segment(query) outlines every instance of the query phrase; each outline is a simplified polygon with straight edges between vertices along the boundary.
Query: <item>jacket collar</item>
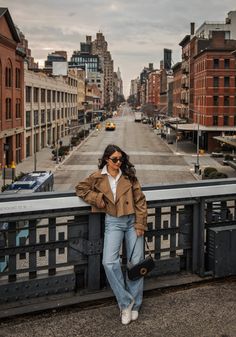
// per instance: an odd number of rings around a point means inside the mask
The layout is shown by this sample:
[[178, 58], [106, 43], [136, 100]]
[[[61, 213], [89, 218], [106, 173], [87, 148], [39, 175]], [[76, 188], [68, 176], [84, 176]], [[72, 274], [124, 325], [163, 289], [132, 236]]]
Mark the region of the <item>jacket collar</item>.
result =
[[98, 189], [114, 204], [118, 201], [120, 197], [128, 191], [132, 186], [131, 182], [130, 181], [127, 176], [121, 175], [117, 185], [116, 197], [116, 201], [114, 201], [113, 195], [111, 190], [108, 178], [109, 177], [105, 174], [101, 174], [101, 170], [100, 170], [95, 173], [94, 173], [93, 177], [100, 180], [99, 181], [98, 184], [95, 184]]

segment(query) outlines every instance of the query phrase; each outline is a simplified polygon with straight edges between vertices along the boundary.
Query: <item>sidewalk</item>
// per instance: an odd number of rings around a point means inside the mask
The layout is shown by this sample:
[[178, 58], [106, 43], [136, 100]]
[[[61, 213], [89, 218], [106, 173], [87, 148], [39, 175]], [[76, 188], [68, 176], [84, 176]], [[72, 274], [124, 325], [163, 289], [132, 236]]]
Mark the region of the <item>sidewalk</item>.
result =
[[236, 284], [235, 280], [225, 280], [200, 285], [193, 287], [169, 289], [149, 292], [144, 294], [144, 299], [138, 320], [126, 326], [121, 325], [119, 311], [117, 305], [114, 299], [106, 301], [94, 303], [90, 307], [81, 305], [57, 311], [55, 310], [39, 314], [27, 315], [21, 317], [9, 319], [0, 323], [0, 335], [3, 337], [68, 337], [110, 337], [114, 336], [119, 337], [236, 337], [236, 322], [235, 318], [236, 306]]
[[[86, 141], [92, 134], [92, 133], [96, 131], [94, 130], [89, 133], [88, 137], [83, 140], [80, 144], [73, 148], [70, 152], [62, 161], [57, 164], [56, 161], [52, 160], [52, 154], [53, 148], [49, 147], [44, 148], [38, 152], [36, 153], [36, 171], [48, 171], [55, 172], [73, 153], [76, 150], [83, 145]], [[20, 174], [21, 172], [26, 173], [34, 171], [35, 161], [35, 157], [33, 156], [32, 156], [25, 159], [20, 163], [16, 166], [16, 176]], [[63, 145], [69, 145], [71, 136], [69, 135], [62, 138]], [[3, 184], [3, 181], [1, 176], [0, 179], [0, 191]], [[12, 183], [11, 182], [11, 180], [6, 180], [6, 184]]]
[[[194, 173], [194, 165], [197, 161], [197, 154], [196, 145], [194, 144], [190, 141], [185, 140], [181, 141], [178, 142], [176, 147], [176, 143], [172, 144], [167, 144], [167, 141], [163, 139], [163, 140], [168, 146], [173, 153], [180, 156], [183, 156], [185, 160], [190, 167], [190, 169], [194, 175], [197, 179], [201, 179], [202, 178], [198, 175]], [[199, 154], [199, 159], [200, 169], [203, 171], [205, 167], [214, 167], [219, 171], [227, 174], [229, 178], [235, 178], [236, 176], [236, 171], [232, 168], [228, 166], [225, 166], [221, 164], [222, 160], [218, 160], [214, 158], [209, 154], [207, 153], [203, 153], [205, 154]]]

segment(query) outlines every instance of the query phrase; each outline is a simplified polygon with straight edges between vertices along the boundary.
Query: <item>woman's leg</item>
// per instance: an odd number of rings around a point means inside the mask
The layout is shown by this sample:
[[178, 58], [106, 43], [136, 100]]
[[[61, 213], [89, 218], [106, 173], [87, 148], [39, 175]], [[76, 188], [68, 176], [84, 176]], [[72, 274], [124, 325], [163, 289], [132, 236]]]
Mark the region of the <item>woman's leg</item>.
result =
[[[144, 241], [143, 236], [138, 237], [138, 240], [137, 237], [136, 232], [134, 226], [134, 217], [130, 216], [129, 222], [128, 224], [128, 228], [125, 234], [126, 247], [127, 253], [127, 259], [129, 259], [135, 243], [136, 239], [137, 239], [131, 262], [132, 264], [136, 264], [140, 262], [144, 257]], [[142, 303], [143, 295], [143, 290], [144, 278], [142, 277], [139, 279], [135, 281], [129, 280], [128, 276], [126, 276], [126, 288], [131, 295], [133, 297], [135, 302], [133, 307], [132, 310], [136, 310], [138, 311]]]
[[129, 292], [125, 288], [124, 277], [121, 269], [120, 258], [119, 254], [124, 235], [127, 228], [127, 224], [128, 216], [120, 217], [118, 218], [106, 215], [105, 224], [104, 249], [103, 247], [103, 264], [106, 274], [107, 278], [112, 289], [116, 297], [119, 306], [121, 310], [126, 309], [130, 304], [133, 299]]

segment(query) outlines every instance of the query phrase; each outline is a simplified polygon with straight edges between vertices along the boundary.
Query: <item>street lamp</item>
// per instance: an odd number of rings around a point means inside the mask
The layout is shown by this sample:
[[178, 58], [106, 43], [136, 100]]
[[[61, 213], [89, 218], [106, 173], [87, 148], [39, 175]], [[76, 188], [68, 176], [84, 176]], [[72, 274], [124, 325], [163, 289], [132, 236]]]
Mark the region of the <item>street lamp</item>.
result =
[[176, 154], [178, 150], [178, 122], [176, 117]]
[[200, 165], [199, 150], [199, 146], [200, 130], [200, 112], [198, 111], [192, 110], [194, 109], [188, 109], [194, 112], [197, 116], [197, 144], [196, 159], [196, 163], [194, 163], [194, 171], [196, 174], [200, 174]]
[[59, 137], [58, 126], [58, 122], [56, 125], [56, 140], [57, 138], [56, 145], [57, 143], [56, 148], [56, 164], [59, 164], [59, 154], [58, 143]]
[[36, 173], [37, 169], [37, 153], [36, 144], [37, 140], [36, 129], [36, 125], [34, 125], [34, 170]]
[[195, 169], [195, 173], [199, 174], [200, 170], [199, 155], [199, 119], [200, 115], [199, 117], [199, 112], [197, 112], [197, 155]]

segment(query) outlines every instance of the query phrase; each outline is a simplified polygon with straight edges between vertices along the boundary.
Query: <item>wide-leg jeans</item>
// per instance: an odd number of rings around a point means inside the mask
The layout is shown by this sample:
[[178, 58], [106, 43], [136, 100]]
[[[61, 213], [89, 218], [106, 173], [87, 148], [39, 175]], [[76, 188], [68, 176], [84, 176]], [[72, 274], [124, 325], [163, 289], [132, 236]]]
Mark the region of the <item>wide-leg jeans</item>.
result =
[[103, 265], [110, 285], [116, 297], [120, 310], [122, 310], [128, 307], [132, 300], [134, 300], [134, 305], [132, 310], [139, 310], [142, 302], [143, 294], [143, 277], [135, 281], [129, 280], [127, 276], [125, 281], [124, 279], [121, 267], [120, 258], [120, 250], [124, 237], [126, 244], [127, 258], [128, 260], [135, 244], [135, 247], [132, 258], [131, 263], [136, 264], [142, 260], [144, 255], [143, 236], [139, 236], [138, 240], [134, 226], [134, 222], [135, 218], [133, 214], [128, 216], [115, 217], [106, 214], [105, 223], [105, 231], [103, 253]]

